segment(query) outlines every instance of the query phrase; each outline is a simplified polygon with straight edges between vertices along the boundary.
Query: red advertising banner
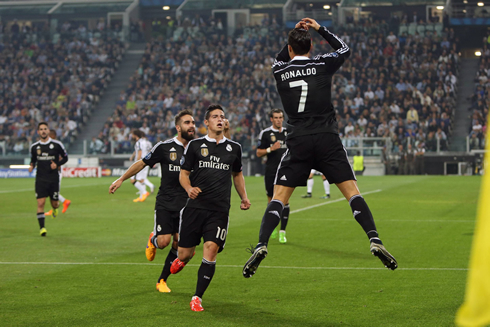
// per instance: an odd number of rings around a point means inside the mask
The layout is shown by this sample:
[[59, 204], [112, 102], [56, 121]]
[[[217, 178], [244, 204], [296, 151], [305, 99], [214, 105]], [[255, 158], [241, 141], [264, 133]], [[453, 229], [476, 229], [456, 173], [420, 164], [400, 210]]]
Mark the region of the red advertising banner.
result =
[[100, 167], [75, 167], [77, 168], [69, 167], [64, 167], [62, 171], [62, 176], [65, 178], [88, 178], [101, 177], [101, 172]]

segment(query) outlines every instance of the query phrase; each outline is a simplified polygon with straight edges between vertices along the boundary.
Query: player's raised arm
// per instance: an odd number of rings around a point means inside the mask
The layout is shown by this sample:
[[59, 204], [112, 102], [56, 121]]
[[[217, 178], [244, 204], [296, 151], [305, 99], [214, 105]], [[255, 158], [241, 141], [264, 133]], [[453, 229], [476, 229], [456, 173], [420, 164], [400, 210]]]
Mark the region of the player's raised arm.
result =
[[347, 59], [350, 55], [350, 49], [346, 43], [339, 37], [335, 34], [331, 32], [325, 27], [320, 26], [314, 19], [308, 18], [304, 18], [303, 20], [309, 28], [313, 28], [315, 30], [336, 50], [335, 52], [338, 56], [343, 58], [343, 60]]

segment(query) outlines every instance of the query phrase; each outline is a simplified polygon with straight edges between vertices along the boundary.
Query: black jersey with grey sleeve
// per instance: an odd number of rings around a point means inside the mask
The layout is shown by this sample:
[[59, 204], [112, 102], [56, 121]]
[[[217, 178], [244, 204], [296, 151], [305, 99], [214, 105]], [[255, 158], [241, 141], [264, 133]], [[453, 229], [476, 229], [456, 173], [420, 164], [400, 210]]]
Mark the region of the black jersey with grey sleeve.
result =
[[179, 211], [184, 207], [188, 197], [187, 193], [182, 187], [179, 182], [180, 168], [180, 163], [184, 150], [184, 146], [176, 137], [165, 141], [157, 143], [151, 150], [142, 160], [147, 165], [151, 167], [160, 162], [161, 174], [161, 182], [156, 199], [155, 209], [158, 210]]
[[256, 146], [260, 149], [266, 149], [273, 146], [278, 140], [282, 146], [280, 148], [267, 154], [266, 171], [266, 175], [275, 175], [278, 167], [283, 155], [286, 151], [287, 147], [285, 142], [287, 135], [287, 131], [285, 127], [280, 131], [276, 129], [271, 126], [261, 131], [259, 135], [258, 146]]
[[36, 180], [44, 182], [59, 182], [60, 173], [59, 169], [51, 169], [51, 163], [52, 161], [56, 163], [58, 167], [62, 165], [68, 161], [68, 155], [63, 145], [60, 141], [49, 138], [46, 142], [37, 141], [30, 146], [31, 163], [34, 167], [37, 166]]
[[330, 32], [324, 27], [320, 27], [318, 32], [336, 51], [311, 58], [304, 56], [297, 56], [290, 61], [287, 44], [277, 56], [272, 68], [279, 94], [283, 105], [288, 117], [288, 138], [305, 135], [327, 132], [338, 134], [338, 126], [335, 116], [335, 112], [331, 103], [331, 87], [333, 75], [350, 55], [350, 49], [338, 36]]
[[186, 207], [228, 212], [230, 207], [230, 202], [232, 181], [231, 180], [232, 172], [242, 172], [242, 150], [240, 144], [231, 140], [224, 138], [217, 144], [215, 139], [211, 139], [208, 135], [200, 138], [190, 141], [184, 153], [181, 163], [181, 169], [191, 171], [190, 180], [192, 187], [199, 187], [202, 191], [195, 200], [189, 198]]

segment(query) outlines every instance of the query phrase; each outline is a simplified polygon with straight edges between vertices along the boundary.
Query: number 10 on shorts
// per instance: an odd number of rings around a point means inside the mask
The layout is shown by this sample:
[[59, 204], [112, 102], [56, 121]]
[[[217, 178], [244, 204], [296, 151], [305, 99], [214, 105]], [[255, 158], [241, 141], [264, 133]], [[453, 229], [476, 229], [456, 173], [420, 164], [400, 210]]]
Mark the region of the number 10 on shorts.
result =
[[222, 229], [219, 227], [217, 227], [217, 232], [216, 237], [217, 239], [221, 239], [223, 242], [225, 239], [227, 234], [227, 230], [226, 229]]

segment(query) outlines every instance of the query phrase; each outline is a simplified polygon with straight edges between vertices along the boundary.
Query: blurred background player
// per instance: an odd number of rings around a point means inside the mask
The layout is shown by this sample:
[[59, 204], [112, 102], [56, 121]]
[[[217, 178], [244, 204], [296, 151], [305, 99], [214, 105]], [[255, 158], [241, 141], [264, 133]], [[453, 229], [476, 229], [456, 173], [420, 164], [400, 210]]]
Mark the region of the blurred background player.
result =
[[[72, 202], [64, 197], [59, 193], [58, 195], [59, 197], [59, 202], [64, 205], [63, 206], [62, 213], [66, 212], [71, 203]], [[50, 130], [49, 135], [51, 139], [56, 140], [57, 136], [56, 131], [52, 130]], [[60, 183], [59, 189], [61, 188], [62, 172], [62, 166], [58, 167], [59, 173], [59, 185]], [[53, 214], [53, 209], [52, 209], [45, 213], [45, 216], [49, 216]], [[54, 219], [56, 216], [56, 212], [53, 216]]]
[[31, 161], [29, 171], [32, 172], [37, 165], [37, 169], [35, 183], [35, 188], [37, 203], [37, 217], [40, 228], [40, 236], [46, 236], [47, 232], [45, 225], [45, 217], [44, 210], [46, 197], [50, 196], [53, 218], [58, 214], [59, 200], [59, 188], [60, 184], [58, 168], [68, 161], [68, 156], [64, 147], [60, 141], [49, 138], [49, 128], [47, 122], [40, 122], [38, 125], [38, 133], [40, 140], [32, 144], [30, 148]]
[[125, 180], [136, 174], [145, 168], [154, 166], [156, 163], [160, 163], [161, 175], [161, 184], [156, 197], [154, 220], [154, 228], [149, 237], [145, 253], [148, 260], [153, 261], [155, 257], [157, 248], [163, 249], [171, 243], [171, 248], [165, 260], [163, 269], [157, 281], [156, 287], [159, 292], [167, 293], [171, 292], [166, 282], [170, 274], [170, 267], [173, 261], [177, 258], [177, 254], [179, 235], [179, 229], [180, 211], [184, 207], [188, 197], [186, 192], [179, 183], [180, 165], [180, 161], [188, 142], [194, 138], [196, 132], [194, 119], [190, 110], [184, 110], [175, 115], [175, 126], [177, 130], [177, 136], [171, 139], [156, 144], [144, 158], [134, 163], [120, 178], [113, 182], [109, 189], [109, 193], [113, 194], [122, 184]]
[[[273, 196], [274, 186], [274, 181], [279, 164], [283, 155], [286, 151], [286, 144], [287, 130], [283, 127], [284, 115], [283, 111], [280, 109], [272, 109], [269, 115], [272, 126], [269, 127], [261, 131], [258, 138], [258, 144], [256, 154], [258, 158], [267, 156], [266, 169], [264, 179], [268, 202], [269, 204]], [[286, 204], [281, 217], [281, 222], [279, 234], [279, 243], [287, 243], [286, 234], [286, 228], [288, 221], [290, 209], [289, 204]], [[277, 228], [276, 226], [270, 238], [275, 239], [277, 236]]]
[[[311, 198], [312, 196], [312, 192], [314, 184], [314, 176], [317, 171], [313, 169], [312, 169], [308, 178], [307, 185], [307, 194], [302, 196], [302, 198]], [[321, 174], [323, 182], [323, 184], [325, 192], [324, 196], [320, 197], [322, 199], [326, 199], [330, 198], [330, 185], [328, 181], [325, 176]]]
[[[150, 193], [146, 191], [146, 186], [149, 186], [151, 194], [154, 190], [154, 186], [148, 179], [149, 167], [144, 167], [141, 171], [131, 178], [131, 181], [136, 188], [138, 189], [139, 197], [133, 200], [133, 202], [144, 202]], [[130, 159], [131, 160], [134, 158], [136, 162], [142, 159], [149, 153], [152, 148], [151, 142], [147, 140], [143, 131], [137, 129], [132, 132], [133, 139], [136, 141], [135, 146], [135, 150]]]

